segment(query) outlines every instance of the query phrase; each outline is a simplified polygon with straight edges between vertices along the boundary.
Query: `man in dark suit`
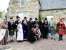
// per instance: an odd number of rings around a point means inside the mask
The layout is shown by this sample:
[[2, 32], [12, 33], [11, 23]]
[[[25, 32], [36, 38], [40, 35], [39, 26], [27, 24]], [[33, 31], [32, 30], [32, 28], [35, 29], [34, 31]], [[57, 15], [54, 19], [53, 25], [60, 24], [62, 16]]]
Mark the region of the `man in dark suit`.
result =
[[16, 16], [15, 27], [14, 25], [16, 33], [16, 39], [17, 37], [17, 26], [20, 19], [20, 17], [18, 16]]
[[14, 31], [14, 22], [12, 17], [11, 17], [9, 22], [8, 23], [8, 27], [10, 39], [10, 43], [11, 42], [13, 41]]
[[38, 23], [38, 19], [36, 17], [35, 20], [33, 23], [34, 27], [36, 25], [40, 25]]
[[18, 16], [16, 16], [15, 27], [16, 28], [17, 28], [18, 22], [20, 19], [20, 17]]

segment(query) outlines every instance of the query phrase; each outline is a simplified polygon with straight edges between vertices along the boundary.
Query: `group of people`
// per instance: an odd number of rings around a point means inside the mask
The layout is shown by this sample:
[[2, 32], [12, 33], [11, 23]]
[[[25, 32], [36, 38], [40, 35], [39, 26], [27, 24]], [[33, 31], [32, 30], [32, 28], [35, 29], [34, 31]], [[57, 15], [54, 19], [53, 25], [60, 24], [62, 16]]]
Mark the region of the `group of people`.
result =
[[[16, 40], [17, 42], [28, 41], [32, 43], [42, 38], [44, 39], [48, 39], [50, 37], [50, 38], [55, 40], [54, 36], [56, 35], [54, 34], [58, 34], [59, 35], [58, 39], [59, 41], [63, 40], [63, 35], [65, 34], [66, 30], [65, 24], [62, 17], [59, 21], [59, 23], [58, 21], [56, 25], [55, 22], [54, 22], [52, 17], [50, 22], [49, 20], [48, 22], [48, 20], [46, 17], [43, 22], [39, 20], [39, 22], [37, 18], [35, 18], [34, 22], [32, 18], [31, 19], [30, 17], [28, 22], [27, 17], [23, 17], [25, 18], [22, 20], [21, 19], [19, 16], [16, 16], [16, 20], [15, 22], [11, 16], [10, 21], [8, 21], [8, 33], [9, 31], [8, 35], [9, 33], [9, 38], [10, 38], [9, 42], [13, 42], [14, 41], [13, 37], [15, 34], [16, 32]], [[51, 35], [51, 37], [49, 36]]]
[[46, 17], [42, 23], [42, 21], [38, 21], [38, 20], [36, 17], [34, 22], [31, 17], [28, 22], [27, 17], [23, 17], [25, 18], [22, 20], [21, 19], [18, 15], [17, 18], [17, 19], [14, 23], [13, 18], [10, 18], [10, 22], [9, 20], [8, 24], [9, 36], [11, 37], [10, 41], [13, 41], [13, 36], [15, 31], [16, 33], [16, 39], [18, 42], [28, 40], [26, 41], [33, 42], [40, 39], [40, 38], [47, 39], [48, 39], [50, 33], [51, 37], [52, 40], [54, 36], [54, 35], [58, 33], [59, 37], [59, 41], [62, 40], [63, 40], [63, 36], [65, 33], [66, 29], [65, 25], [63, 21], [63, 19], [59, 19], [61, 20], [55, 25], [53, 21], [53, 17], [51, 20], [52, 21], [48, 21]]
[[16, 32], [16, 40], [19, 42], [27, 40], [28, 41], [33, 42], [41, 38], [41, 32], [39, 27], [39, 23], [37, 18], [36, 17], [34, 22], [31, 17], [28, 22], [27, 17], [23, 17], [25, 18], [22, 20], [21, 19], [18, 15], [17, 18], [17, 20], [14, 22], [13, 18], [11, 17], [9, 22], [8, 23], [8, 27], [10, 39], [10, 41], [13, 41], [14, 32]]

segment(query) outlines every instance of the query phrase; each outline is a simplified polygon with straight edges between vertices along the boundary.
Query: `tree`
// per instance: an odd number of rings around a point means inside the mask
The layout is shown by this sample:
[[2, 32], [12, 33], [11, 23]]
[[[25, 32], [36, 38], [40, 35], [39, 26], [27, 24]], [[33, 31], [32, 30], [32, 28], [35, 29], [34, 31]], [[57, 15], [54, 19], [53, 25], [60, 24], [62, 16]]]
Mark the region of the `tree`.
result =
[[0, 12], [0, 18], [2, 18], [2, 16], [3, 12]]
[[0, 11], [0, 19], [4, 19], [5, 17], [5, 11]]
[[42, 18], [40, 14], [39, 15], [38, 20], [41, 21], [42, 21]]

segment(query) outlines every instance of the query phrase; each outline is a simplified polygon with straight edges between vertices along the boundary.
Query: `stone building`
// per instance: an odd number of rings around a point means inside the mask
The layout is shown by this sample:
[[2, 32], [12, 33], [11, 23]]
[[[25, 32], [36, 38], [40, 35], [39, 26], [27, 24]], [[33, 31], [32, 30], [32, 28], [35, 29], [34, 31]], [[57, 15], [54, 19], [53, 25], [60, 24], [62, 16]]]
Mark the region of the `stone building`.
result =
[[16, 15], [22, 16], [22, 18], [25, 16], [31, 18], [29, 17], [34, 17], [32, 18], [40, 16], [39, 15], [39, 10], [40, 8], [38, 0], [10, 0], [9, 6], [7, 14], [8, 17], [18, 16]]
[[[66, 9], [65, 8], [53, 9], [45, 9], [47, 10], [41, 9], [41, 4], [43, 3], [39, 3], [42, 1], [40, 0], [10, 0], [9, 6], [7, 14], [8, 17], [13, 17], [14, 15], [14, 17], [18, 15], [22, 17], [23, 18], [25, 16], [31, 18], [29, 17], [34, 17], [32, 18], [37, 17], [40, 15], [41, 17], [54, 16], [54, 18], [58, 19], [58, 18], [62, 17], [66, 18], [65, 15], [66, 17]], [[43, 0], [43, 1], [44, 1], [45, 0]], [[48, 0], [48, 2], [49, 2], [49, 1]], [[56, 7], [56, 6], [55, 5], [55, 7]], [[51, 8], [52, 8], [52, 7], [51, 6]]]

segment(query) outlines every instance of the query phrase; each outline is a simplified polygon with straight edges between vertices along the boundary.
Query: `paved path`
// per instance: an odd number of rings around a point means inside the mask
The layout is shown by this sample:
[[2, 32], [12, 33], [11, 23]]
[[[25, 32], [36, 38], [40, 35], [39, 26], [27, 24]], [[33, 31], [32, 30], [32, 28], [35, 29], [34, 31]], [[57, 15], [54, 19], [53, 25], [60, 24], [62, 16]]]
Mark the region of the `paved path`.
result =
[[44, 39], [40, 39], [42, 40], [36, 42], [33, 44], [32, 44], [28, 42], [24, 42], [20, 43], [14, 42], [9, 44], [5, 46], [0, 46], [1, 49], [0, 50], [66, 50], [66, 36], [64, 36], [64, 40], [62, 41], [58, 41], [47, 39], [49, 40]]

